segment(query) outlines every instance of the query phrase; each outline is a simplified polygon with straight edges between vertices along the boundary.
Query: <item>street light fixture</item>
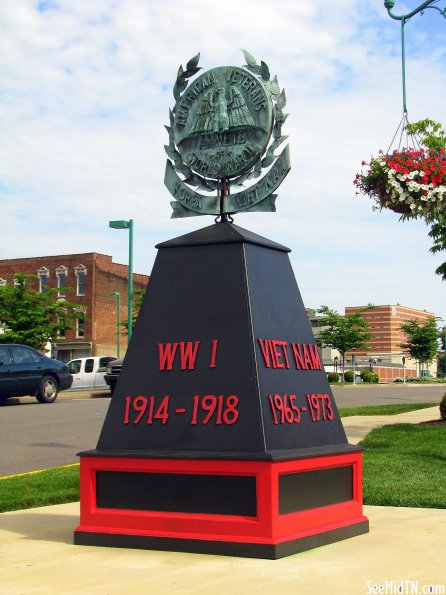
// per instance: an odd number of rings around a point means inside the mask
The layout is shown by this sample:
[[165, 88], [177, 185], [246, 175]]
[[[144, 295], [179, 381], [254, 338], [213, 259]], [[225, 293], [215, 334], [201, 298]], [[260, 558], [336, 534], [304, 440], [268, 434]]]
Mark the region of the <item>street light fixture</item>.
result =
[[129, 259], [128, 282], [128, 342], [130, 342], [132, 331], [132, 314], [133, 306], [132, 308], [133, 280], [133, 219], [125, 220], [109, 221], [109, 227], [115, 229], [129, 229]]
[[399, 20], [401, 24], [401, 46], [402, 68], [403, 107], [403, 113], [407, 115], [406, 94], [405, 58], [405, 41], [404, 28], [407, 21], [415, 15], [419, 13], [423, 13], [423, 11], [430, 8], [436, 10], [446, 19], [446, 7], [442, 10], [436, 6], [432, 6], [439, 1], [437, 0], [426, 0], [421, 4], [410, 12], [405, 14], [397, 15], [393, 12], [394, 4], [395, 4], [394, 0], [384, 0], [384, 5], [389, 15], [392, 19]]
[[114, 291], [110, 295], [117, 297], [117, 356], [119, 359], [120, 355], [120, 323], [121, 325], [120, 316], [120, 292]]

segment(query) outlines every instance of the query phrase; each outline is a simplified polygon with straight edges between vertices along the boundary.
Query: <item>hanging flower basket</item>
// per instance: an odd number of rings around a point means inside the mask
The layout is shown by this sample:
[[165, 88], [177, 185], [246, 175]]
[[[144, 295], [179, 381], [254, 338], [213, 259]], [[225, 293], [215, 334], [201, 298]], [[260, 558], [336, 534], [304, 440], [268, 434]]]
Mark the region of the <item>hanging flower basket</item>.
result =
[[385, 175], [381, 175], [376, 178], [373, 189], [375, 196], [379, 203], [382, 208], [387, 208], [397, 213], [402, 214], [410, 214], [411, 210], [410, 205], [406, 203], [398, 201], [398, 203], [393, 203], [391, 195], [387, 190], [387, 179]]
[[444, 148], [428, 150], [405, 148], [386, 155], [381, 153], [378, 157], [372, 157], [369, 163], [361, 162], [367, 169], [356, 175], [354, 182], [359, 191], [373, 199], [380, 208], [387, 208], [401, 214], [412, 217], [423, 216], [432, 217], [446, 212], [446, 152]]
[[387, 180], [385, 176], [381, 176], [376, 180], [375, 189], [375, 194], [381, 208], [387, 208], [395, 213], [408, 215], [412, 213], [411, 205], [407, 203], [399, 200], [393, 203], [391, 194], [387, 190]]

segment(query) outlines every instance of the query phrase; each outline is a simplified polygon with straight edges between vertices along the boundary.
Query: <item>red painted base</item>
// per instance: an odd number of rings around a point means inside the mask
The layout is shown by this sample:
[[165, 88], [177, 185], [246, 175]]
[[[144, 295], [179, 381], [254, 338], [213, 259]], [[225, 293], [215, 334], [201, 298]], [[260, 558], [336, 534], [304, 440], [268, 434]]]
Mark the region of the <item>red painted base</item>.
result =
[[[348, 453], [276, 462], [266, 461], [157, 459], [81, 456], [80, 524], [75, 530], [75, 543], [81, 545], [98, 545], [210, 553], [251, 557], [276, 558], [363, 533], [368, 532], [368, 521], [362, 511], [362, 452]], [[156, 485], [157, 478], [172, 486], [180, 486], [185, 477], [193, 489], [194, 475], [200, 483], [199, 499], [203, 500], [203, 492], [215, 482], [231, 483], [243, 490], [243, 485], [237, 480], [246, 477], [249, 490], [245, 512], [241, 514], [234, 503], [236, 514], [224, 504], [225, 496], [216, 498], [216, 504], [200, 508], [200, 502], [190, 502], [192, 489], [159, 498], [154, 511], [154, 500], [149, 493], [146, 508], [142, 494], [126, 494], [126, 490], [135, 492], [153, 478]], [[103, 482], [104, 477], [111, 478], [117, 485], [119, 496], [104, 494], [108, 484]], [[234, 493], [233, 497], [238, 499], [240, 495]]]

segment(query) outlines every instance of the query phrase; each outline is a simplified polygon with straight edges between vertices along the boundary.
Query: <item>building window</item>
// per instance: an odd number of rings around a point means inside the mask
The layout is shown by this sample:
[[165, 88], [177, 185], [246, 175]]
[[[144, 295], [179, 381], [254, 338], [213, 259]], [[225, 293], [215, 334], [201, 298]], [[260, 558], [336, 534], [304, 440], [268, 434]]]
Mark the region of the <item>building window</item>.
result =
[[48, 289], [48, 277], [44, 276], [41, 276], [39, 281], [40, 285], [39, 284], [39, 289], [41, 293], [47, 293]]
[[79, 296], [84, 296], [85, 294], [85, 289], [86, 267], [83, 265], [77, 265], [79, 266], [75, 267], [75, 272], [77, 280], [77, 286], [76, 295]]
[[58, 292], [58, 296], [61, 297], [66, 297], [66, 287], [67, 273], [68, 269], [64, 266], [61, 266], [56, 269], [56, 274], [58, 281], [57, 285], [59, 290]]
[[80, 318], [76, 320], [76, 338], [84, 338], [85, 336], [85, 320], [84, 318]]
[[[64, 339], [66, 335], [66, 330], [64, 329], [60, 329], [58, 333], [58, 337]], [[62, 320], [59, 316], [58, 318], [58, 322], [59, 324], [63, 321]]]
[[[57, 320], [58, 324], [64, 323], [65, 325], [66, 321], [66, 317], [63, 315], [67, 314], [67, 310], [64, 307], [61, 311], [61, 312], [65, 313], [57, 316]], [[66, 339], [66, 329], [60, 329], [58, 332], [58, 337], [62, 339]]]
[[37, 271], [37, 274], [39, 278], [39, 291], [42, 293], [47, 293], [48, 289], [48, 284], [49, 270], [45, 267], [43, 267]]

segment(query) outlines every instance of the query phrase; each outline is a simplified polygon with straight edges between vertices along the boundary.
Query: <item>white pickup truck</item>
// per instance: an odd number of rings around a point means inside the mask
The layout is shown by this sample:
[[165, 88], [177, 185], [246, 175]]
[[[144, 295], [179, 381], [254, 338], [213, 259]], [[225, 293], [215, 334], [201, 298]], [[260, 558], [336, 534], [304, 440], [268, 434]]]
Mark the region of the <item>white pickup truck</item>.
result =
[[73, 381], [71, 389], [104, 388], [107, 386], [104, 377], [107, 364], [117, 358], [113, 356], [93, 356], [95, 357], [80, 358], [74, 359], [68, 362], [68, 368], [73, 377]]

